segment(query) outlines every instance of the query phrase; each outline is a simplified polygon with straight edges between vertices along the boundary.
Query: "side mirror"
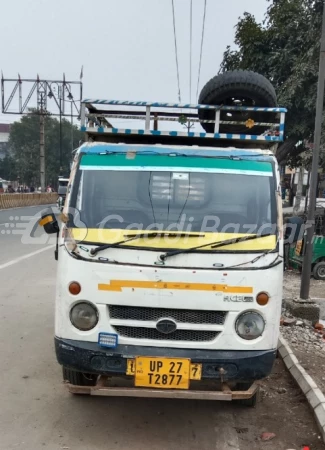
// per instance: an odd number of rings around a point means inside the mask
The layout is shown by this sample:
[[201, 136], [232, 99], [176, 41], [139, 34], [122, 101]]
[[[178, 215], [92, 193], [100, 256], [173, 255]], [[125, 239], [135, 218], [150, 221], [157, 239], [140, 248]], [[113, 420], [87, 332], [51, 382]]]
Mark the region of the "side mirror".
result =
[[52, 234], [60, 232], [59, 231], [59, 226], [54, 214], [50, 208], [43, 213], [41, 218], [39, 222], [39, 225], [43, 227], [45, 232], [48, 234]]
[[302, 218], [300, 217], [294, 216], [288, 218], [285, 225], [285, 233], [284, 235], [285, 243], [290, 244], [296, 243], [297, 242], [303, 239], [304, 233], [304, 222]]

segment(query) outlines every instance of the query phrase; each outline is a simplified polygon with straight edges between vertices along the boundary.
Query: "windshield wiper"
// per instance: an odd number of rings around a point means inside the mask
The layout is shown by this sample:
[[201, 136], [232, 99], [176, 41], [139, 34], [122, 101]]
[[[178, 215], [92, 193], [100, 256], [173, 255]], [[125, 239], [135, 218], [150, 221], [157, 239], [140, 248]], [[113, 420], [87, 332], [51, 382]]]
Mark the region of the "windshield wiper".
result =
[[214, 242], [206, 243], [202, 245], [194, 247], [187, 249], [182, 249], [168, 252], [164, 254], [160, 255], [159, 259], [163, 262], [168, 258], [180, 254], [189, 253], [196, 250], [210, 246], [213, 250], [214, 249], [229, 245], [247, 241], [251, 240], [260, 239], [258, 238], [268, 237], [272, 235], [270, 232], [269, 234], [259, 235], [247, 236], [230, 239], [227, 240]]
[[110, 248], [114, 248], [129, 242], [139, 239], [143, 238], [156, 237], [162, 237], [166, 236], [171, 237], [205, 237], [205, 234], [200, 234], [180, 233], [170, 232], [156, 231], [158, 232], [134, 234], [126, 234], [125, 237], [128, 238], [115, 243], [107, 244], [102, 244], [95, 248], [91, 249], [90, 254], [93, 256], [99, 252]]

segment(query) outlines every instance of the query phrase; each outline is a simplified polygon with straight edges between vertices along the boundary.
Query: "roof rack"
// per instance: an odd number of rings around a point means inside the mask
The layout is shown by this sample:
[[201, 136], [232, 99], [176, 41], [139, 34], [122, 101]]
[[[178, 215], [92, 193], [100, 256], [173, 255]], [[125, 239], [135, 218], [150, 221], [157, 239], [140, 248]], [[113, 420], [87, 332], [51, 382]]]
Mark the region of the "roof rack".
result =
[[[191, 145], [234, 146], [236, 142], [242, 146], [256, 144], [260, 147], [270, 148], [284, 140], [284, 130], [286, 109], [276, 107], [272, 108], [214, 105], [168, 103], [150, 102], [137, 102], [94, 99], [84, 99], [81, 105], [81, 131], [87, 132], [87, 141], [93, 141], [143, 143], [166, 143], [178, 145]], [[138, 119], [145, 122], [144, 128], [117, 128], [109, 121], [113, 119], [123, 119], [132, 121], [132, 126]], [[158, 130], [158, 124], [162, 121], [176, 122], [188, 127], [188, 131], [174, 131]], [[221, 111], [227, 111], [231, 116], [231, 112], [250, 112], [249, 118], [244, 121], [221, 120]], [[199, 132], [189, 130], [194, 123], [214, 123], [214, 133]], [[245, 127], [251, 131], [247, 134], [229, 133], [220, 133], [219, 128], [226, 123], [228, 128], [238, 129], [238, 125]], [[214, 111], [213, 120], [201, 120], [198, 115], [198, 110], [207, 110]], [[250, 134], [255, 126], [263, 127], [266, 131], [262, 135]], [[260, 123], [261, 114], [268, 120]]]

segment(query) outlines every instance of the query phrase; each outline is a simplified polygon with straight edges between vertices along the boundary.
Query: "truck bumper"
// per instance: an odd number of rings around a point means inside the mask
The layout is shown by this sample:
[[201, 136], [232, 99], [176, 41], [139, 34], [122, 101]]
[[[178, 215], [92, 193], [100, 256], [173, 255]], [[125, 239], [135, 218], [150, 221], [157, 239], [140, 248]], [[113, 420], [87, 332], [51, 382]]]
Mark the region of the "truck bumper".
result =
[[55, 344], [57, 359], [60, 364], [68, 368], [87, 373], [110, 376], [121, 376], [126, 374], [127, 360], [140, 356], [180, 358], [189, 358], [194, 363], [202, 364], [202, 379], [221, 381], [221, 373], [224, 381], [239, 382], [251, 382], [268, 376], [271, 372], [276, 355], [276, 349], [261, 351], [236, 351], [214, 350], [199, 350], [121, 345], [113, 349], [102, 348], [96, 343], [62, 339], [55, 337]]

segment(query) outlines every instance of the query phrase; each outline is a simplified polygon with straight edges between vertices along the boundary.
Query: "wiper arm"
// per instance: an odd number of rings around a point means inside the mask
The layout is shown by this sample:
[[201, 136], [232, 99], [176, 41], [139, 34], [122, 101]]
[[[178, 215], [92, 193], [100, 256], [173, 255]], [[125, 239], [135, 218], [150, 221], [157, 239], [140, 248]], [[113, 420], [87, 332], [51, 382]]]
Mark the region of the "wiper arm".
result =
[[180, 233], [170, 232], [156, 231], [158, 232], [134, 234], [126, 234], [125, 236], [127, 239], [114, 243], [108, 244], [104, 244], [90, 250], [90, 254], [93, 256], [99, 252], [110, 248], [114, 248], [129, 242], [139, 239], [143, 238], [156, 237], [161, 237], [165, 236], [172, 237], [205, 237], [205, 235], [200, 234]]
[[214, 245], [211, 246], [212, 249], [216, 248], [231, 244], [233, 244], [257, 239], [271, 236], [273, 234], [269, 233], [266, 233], [268, 234], [261, 235], [245, 236], [237, 238], [226, 240], [228, 241], [223, 241]]
[[225, 240], [223, 241], [206, 243], [202, 245], [194, 247], [187, 249], [182, 249], [168, 252], [164, 254], [160, 255], [159, 259], [163, 262], [168, 258], [180, 254], [189, 253], [196, 250], [210, 246], [213, 250], [214, 249], [229, 245], [247, 241], [271, 236], [273, 234], [269, 233], [268, 234], [260, 235], [246, 236]]

